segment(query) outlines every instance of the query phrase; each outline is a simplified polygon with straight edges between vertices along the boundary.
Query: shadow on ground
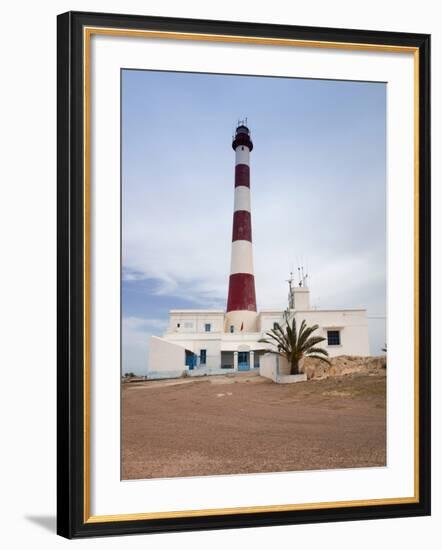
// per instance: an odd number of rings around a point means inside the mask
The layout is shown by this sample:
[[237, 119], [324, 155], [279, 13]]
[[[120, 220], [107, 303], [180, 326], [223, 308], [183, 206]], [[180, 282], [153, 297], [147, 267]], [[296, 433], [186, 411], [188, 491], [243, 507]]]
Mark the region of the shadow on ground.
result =
[[50, 532], [55, 533], [56, 531], [56, 516], [25, 516], [26, 520], [37, 525]]

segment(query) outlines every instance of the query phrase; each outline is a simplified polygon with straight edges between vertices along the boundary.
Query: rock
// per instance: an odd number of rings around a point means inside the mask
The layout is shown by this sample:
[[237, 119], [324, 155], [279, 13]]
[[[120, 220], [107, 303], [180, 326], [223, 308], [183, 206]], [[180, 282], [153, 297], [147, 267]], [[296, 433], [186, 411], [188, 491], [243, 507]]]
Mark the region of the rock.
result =
[[376, 374], [386, 368], [386, 356], [370, 356], [366, 357], [354, 356], [348, 356], [344, 355], [330, 358], [330, 365], [317, 359], [306, 357], [300, 363], [300, 372], [305, 373], [308, 380], [313, 379], [322, 379], [330, 377], [337, 377], [355, 373]]

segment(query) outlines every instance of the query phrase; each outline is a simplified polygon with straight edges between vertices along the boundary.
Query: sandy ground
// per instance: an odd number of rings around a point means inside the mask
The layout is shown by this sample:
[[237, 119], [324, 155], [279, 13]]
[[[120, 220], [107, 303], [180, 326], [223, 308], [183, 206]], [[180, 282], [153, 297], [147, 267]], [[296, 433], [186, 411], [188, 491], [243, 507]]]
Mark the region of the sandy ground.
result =
[[358, 374], [288, 385], [275, 384], [254, 374], [243, 373], [235, 375], [124, 384], [122, 393], [123, 465], [123, 479], [130, 479], [285, 471], [376, 466], [386, 465], [386, 378], [384, 373], [365, 375]]

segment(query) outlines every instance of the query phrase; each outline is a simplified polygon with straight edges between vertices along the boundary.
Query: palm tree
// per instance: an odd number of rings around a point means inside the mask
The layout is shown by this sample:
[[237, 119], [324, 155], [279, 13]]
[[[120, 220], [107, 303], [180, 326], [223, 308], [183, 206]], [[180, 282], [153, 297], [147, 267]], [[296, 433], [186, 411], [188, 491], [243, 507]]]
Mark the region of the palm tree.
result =
[[274, 328], [265, 334], [270, 338], [261, 338], [259, 342], [270, 344], [276, 347], [276, 349], [268, 349], [267, 352], [274, 353], [285, 357], [290, 365], [290, 374], [299, 374], [299, 361], [304, 357], [310, 357], [315, 358], [330, 364], [327, 350], [316, 346], [326, 339], [320, 336], [312, 336], [312, 333], [320, 327], [316, 325], [308, 327], [304, 319], [302, 322], [298, 333], [295, 317], [290, 324], [288, 317], [286, 319], [286, 325], [283, 329], [279, 323], [275, 323]]

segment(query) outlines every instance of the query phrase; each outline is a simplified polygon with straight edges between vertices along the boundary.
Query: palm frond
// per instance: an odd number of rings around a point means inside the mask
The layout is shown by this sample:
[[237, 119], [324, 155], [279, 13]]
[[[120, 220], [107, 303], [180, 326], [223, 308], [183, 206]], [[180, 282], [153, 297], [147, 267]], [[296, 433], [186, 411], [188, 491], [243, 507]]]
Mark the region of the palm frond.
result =
[[270, 333], [266, 333], [270, 340], [266, 339], [266, 343], [285, 347], [286, 346], [286, 342], [284, 338], [280, 335], [276, 333], [268, 332]]
[[317, 353], [323, 355], [327, 357], [329, 356], [328, 351], [322, 348], [318, 347], [312, 347], [305, 353], [308, 357], [309, 355]]
[[285, 337], [287, 341], [290, 345], [290, 349], [291, 348], [295, 345], [296, 345], [296, 339], [294, 335], [294, 332], [292, 328], [289, 323], [287, 323], [285, 329]]
[[285, 356], [291, 365], [295, 365], [305, 356], [316, 358], [331, 364], [326, 357], [328, 357], [328, 351], [316, 346], [325, 340], [325, 337], [311, 335], [320, 327], [318, 325], [308, 326], [304, 318], [298, 328], [295, 317], [291, 319], [287, 316], [285, 319], [285, 326], [275, 322], [274, 327], [269, 331], [265, 333], [266, 338], [261, 338], [258, 342], [269, 344], [272, 348], [265, 351]]
[[310, 327], [307, 327], [303, 330], [302, 334], [299, 335], [298, 342], [301, 347], [302, 347], [314, 331], [316, 331], [319, 327], [318, 325], [314, 325]]
[[313, 336], [309, 338], [300, 346], [300, 347], [302, 351], [307, 351], [311, 348], [324, 341], [325, 341], [325, 338], [320, 336]]
[[276, 327], [271, 331], [278, 335], [279, 335], [286, 345], [289, 345], [290, 343], [290, 339], [288, 335], [284, 330], [279, 323], [276, 323]]
[[288, 353], [290, 349], [290, 344], [285, 337], [284, 333], [275, 329], [273, 329], [265, 334], [269, 337], [261, 339], [260, 342], [265, 343], [276, 346], [279, 351], [284, 351], [284, 353]]
[[[301, 341], [303, 333], [305, 332], [306, 326], [306, 322], [307, 321], [303, 320], [302, 321], [297, 334], [297, 339], [298, 345], [300, 341]], [[296, 328], [296, 323], [295, 318], [293, 318], [294, 325]]]

